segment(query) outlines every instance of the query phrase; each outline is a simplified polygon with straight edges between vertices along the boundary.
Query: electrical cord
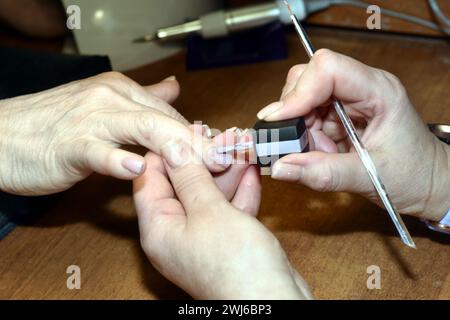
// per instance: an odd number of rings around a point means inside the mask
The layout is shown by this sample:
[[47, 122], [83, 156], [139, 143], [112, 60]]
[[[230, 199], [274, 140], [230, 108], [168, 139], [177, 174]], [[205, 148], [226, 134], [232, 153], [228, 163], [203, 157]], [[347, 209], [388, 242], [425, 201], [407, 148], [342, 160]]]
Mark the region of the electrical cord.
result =
[[441, 24], [445, 25], [446, 29], [450, 28], [450, 20], [448, 19], [447, 18], [441, 10], [436, 0], [428, 0], [429, 5], [433, 12], [435, 16]]
[[[444, 32], [448, 37], [450, 34], [450, 22], [444, 15], [436, 1], [437, 0], [427, 0], [435, 16], [443, 26], [438, 25], [430, 21], [407, 14], [388, 9], [381, 8], [381, 13], [385, 15], [412, 23], [437, 31]], [[308, 15], [314, 12], [326, 9], [331, 6], [352, 6], [360, 8], [367, 9], [369, 4], [362, 1], [356, 0], [305, 0], [305, 5]]]

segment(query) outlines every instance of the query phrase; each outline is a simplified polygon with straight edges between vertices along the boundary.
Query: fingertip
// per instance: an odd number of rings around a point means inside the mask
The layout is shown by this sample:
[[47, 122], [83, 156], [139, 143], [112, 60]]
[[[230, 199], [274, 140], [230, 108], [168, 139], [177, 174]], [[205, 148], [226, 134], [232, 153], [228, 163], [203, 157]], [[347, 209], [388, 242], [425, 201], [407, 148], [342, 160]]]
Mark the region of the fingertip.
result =
[[135, 178], [142, 175], [145, 171], [146, 167], [146, 163], [143, 157], [137, 156], [138, 155], [134, 156], [130, 156], [125, 158], [121, 161], [122, 167], [128, 171], [131, 175], [130, 178]]
[[301, 166], [305, 166], [318, 162], [320, 162], [326, 155], [327, 154], [321, 151], [310, 151], [310, 152], [290, 154], [278, 160], [275, 164], [279, 163], [288, 164], [292, 164]]
[[177, 195], [179, 200], [185, 208], [188, 214], [205, 214], [205, 209], [213, 203], [216, 205], [226, 199], [215, 183], [211, 174], [203, 164], [197, 151], [193, 150], [190, 144], [182, 140], [171, 140], [160, 150], [164, 159], [164, 164], [173, 187]]
[[169, 85], [173, 87], [179, 94], [180, 89], [180, 85], [176, 77], [173, 75], [174, 76], [170, 76], [162, 81], [161, 83], [164, 84]]
[[264, 120], [268, 121], [272, 120], [269, 118], [276, 118], [277, 115], [282, 108], [283, 108], [284, 104], [282, 101], [278, 101], [268, 105], [258, 112], [257, 116], [260, 120]]
[[173, 190], [169, 182], [162, 158], [158, 155], [152, 152], [148, 152], [145, 156], [146, 170], [142, 175], [134, 179], [133, 180], [133, 191], [135, 202], [144, 207], [149, 205], [155, 201], [160, 199], [171, 198], [173, 195]]
[[253, 165], [248, 167], [242, 178], [232, 202], [235, 207], [253, 216], [257, 216], [259, 210], [261, 199], [261, 187], [259, 170], [257, 166]]
[[171, 76], [156, 84], [143, 87], [149, 93], [165, 101], [170, 104], [174, 102], [178, 97], [180, 93], [180, 86], [178, 82], [174, 76]]
[[307, 99], [298, 96], [297, 92], [293, 90], [279, 101], [271, 104], [262, 109], [257, 115], [258, 119], [266, 121], [278, 121], [282, 120], [291, 119], [302, 116], [306, 115], [312, 109], [308, 107]]
[[231, 154], [218, 152], [218, 147], [214, 145], [209, 145], [204, 149], [203, 160], [204, 163], [211, 173], [218, 173], [222, 172], [226, 170], [230, 167], [233, 162], [233, 157]]
[[85, 160], [90, 169], [101, 174], [124, 180], [133, 180], [145, 173], [146, 165], [144, 158], [140, 155], [101, 143], [95, 143], [90, 146]]
[[177, 81], [176, 76], [174, 75], [172, 75], [168, 77], [163, 80], [162, 81], [162, 82], [169, 81]]
[[255, 188], [261, 189], [261, 179], [260, 170], [258, 166], [256, 165], [252, 165], [248, 167], [246, 172], [245, 173], [244, 177], [247, 181], [247, 185], [257, 187]]
[[150, 151], [144, 157], [146, 165], [146, 169], [143, 175], [147, 175], [150, 171], [157, 171], [163, 174], [166, 174], [163, 161], [161, 157], [161, 156]]

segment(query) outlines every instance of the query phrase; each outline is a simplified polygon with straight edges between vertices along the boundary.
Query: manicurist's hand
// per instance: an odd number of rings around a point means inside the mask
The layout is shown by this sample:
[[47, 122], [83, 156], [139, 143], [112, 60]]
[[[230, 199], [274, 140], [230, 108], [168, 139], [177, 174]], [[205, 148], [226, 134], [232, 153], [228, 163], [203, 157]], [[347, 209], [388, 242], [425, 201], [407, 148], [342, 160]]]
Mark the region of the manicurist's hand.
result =
[[440, 220], [450, 207], [450, 148], [434, 137], [420, 118], [409, 100], [405, 89], [397, 78], [388, 72], [367, 66], [355, 60], [328, 50], [319, 50], [308, 65], [296, 65], [289, 73], [280, 101], [268, 106], [258, 114], [259, 118], [272, 121], [304, 116], [314, 141], [316, 151], [303, 154], [290, 155], [281, 159], [274, 165], [272, 178], [304, 184], [319, 191], [347, 191], [359, 193], [378, 203], [378, 197], [362, 164], [348, 139], [345, 131], [330, 101], [333, 96], [343, 101], [345, 109], [354, 122], [362, 138], [363, 142], [373, 157], [382, 179], [393, 201], [401, 213], [425, 217], [432, 220]]
[[162, 147], [162, 158], [152, 153], [146, 154], [147, 170], [142, 176], [134, 181], [134, 197], [138, 216], [142, 246], [152, 264], [166, 277], [195, 298], [204, 299], [299, 299], [310, 297], [306, 284], [291, 266], [277, 239], [255, 218], [260, 204], [260, 192], [259, 173], [254, 166], [242, 165], [233, 165], [218, 177], [213, 177], [204, 165], [199, 162], [190, 146], [179, 140], [171, 140]]
[[0, 101], [0, 190], [20, 195], [42, 195], [66, 190], [74, 184], [90, 175], [93, 171], [121, 179], [133, 179], [145, 172], [145, 162], [142, 156], [120, 149], [121, 144], [139, 144], [158, 154], [163, 144], [172, 139], [182, 139], [193, 146], [202, 155], [210, 170], [219, 171], [225, 169], [216, 156], [210, 140], [196, 135], [185, 119], [169, 105], [179, 95], [179, 86], [175, 78], [169, 78], [156, 85], [143, 87], [119, 73], [111, 72], [65, 85], [43, 92]]

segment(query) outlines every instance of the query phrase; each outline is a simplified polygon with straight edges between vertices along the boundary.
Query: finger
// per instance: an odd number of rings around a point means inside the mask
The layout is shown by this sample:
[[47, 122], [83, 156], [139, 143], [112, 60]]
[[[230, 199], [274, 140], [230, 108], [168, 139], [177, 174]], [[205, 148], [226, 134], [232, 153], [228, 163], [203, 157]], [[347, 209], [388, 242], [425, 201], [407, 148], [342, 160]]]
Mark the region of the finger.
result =
[[294, 269], [292, 268], [293, 269], [294, 279], [295, 282], [302, 293], [307, 300], [313, 300], [314, 298], [312, 294], [309, 286], [302, 276]]
[[295, 65], [289, 70], [285, 85], [282, 91], [281, 98], [282, 99], [289, 93], [294, 89], [299, 79], [303, 73], [307, 66], [307, 64], [303, 64], [299, 65]]
[[338, 152], [338, 148], [335, 142], [321, 130], [310, 130], [309, 132], [311, 136], [314, 146], [313, 148], [310, 139], [310, 150], [322, 151], [325, 152], [332, 153], [336, 153]]
[[[153, 108], [153, 105], [156, 105], [156, 109], [161, 111], [173, 118], [179, 121], [185, 125], [190, 125], [189, 121], [184, 118], [177, 110], [170, 105], [177, 99], [180, 93], [180, 87], [178, 82], [174, 76], [167, 78], [157, 84], [142, 87], [147, 94], [147, 98], [140, 102]], [[156, 98], [166, 103], [159, 103], [151, 98]]]
[[[132, 99], [136, 102], [141, 106], [140, 110], [145, 111], [145, 108], [151, 108], [159, 111], [176, 120], [185, 125], [189, 125], [190, 123], [175, 109], [164, 100], [150, 94], [146, 93], [144, 94], [137, 95]], [[155, 86], [161, 90], [160, 86], [164, 87], [164, 84], [159, 84]]]
[[[323, 117], [321, 129], [325, 134], [335, 142], [339, 142], [347, 138], [347, 133], [342, 123], [342, 122], [337, 113], [334, 109], [329, 109], [327, 113]], [[359, 132], [363, 132], [367, 126], [367, 122], [362, 116], [358, 116], [356, 112], [353, 112], [352, 117], [352, 121], [355, 127]]]
[[111, 176], [120, 179], [129, 180], [134, 179], [142, 174], [145, 170], [145, 162], [142, 156], [126, 151], [102, 142], [92, 141], [84, 141], [72, 146], [71, 145], [70, 158], [76, 168], [87, 169], [105, 175]]
[[[187, 120], [172, 107], [165, 99], [169, 100], [179, 94], [179, 87], [177, 82], [170, 79], [162, 82], [153, 86], [148, 90], [140, 85], [136, 82], [122, 74], [118, 72], [109, 72], [93, 77], [95, 80], [95, 86], [91, 89], [92, 95], [98, 98], [102, 98], [106, 100], [111, 100], [115, 105], [128, 110], [141, 110], [150, 107], [162, 112], [171, 117], [187, 125]], [[129, 100], [136, 102], [131, 104]], [[157, 94], [152, 94], [152, 92]]]
[[373, 190], [373, 187], [363, 165], [359, 159], [356, 153], [337, 154], [335, 153], [326, 153], [316, 151], [302, 154], [295, 154], [289, 155], [279, 160], [273, 167], [272, 178], [285, 181], [299, 183], [303, 184], [315, 190], [324, 192], [335, 191], [344, 191], [364, 193], [368, 193]]
[[145, 157], [146, 169], [144, 173], [138, 178], [134, 180], [133, 187], [134, 198], [140, 203], [146, 206], [162, 199], [175, 199], [175, 194], [171, 185], [161, 157], [151, 152], [148, 152]]
[[206, 137], [207, 138], [211, 138], [212, 136], [212, 132], [209, 126], [205, 124], [199, 123], [194, 122], [194, 124], [188, 126], [194, 131], [195, 134]]
[[101, 125], [96, 125], [98, 138], [107, 141], [111, 141], [121, 144], [138, 144], [146, 147], [155, 153], [161, 155], [161, 147], [171, 140], [176, 139], [180, 139], [191, 145], [202, 158], [210, 170], [214, 172], [220, 172], [229, 167], [229, 156], [217, 153], [217, 148], [211, 140], [196, 134], [191, 129], [179, 122], [159, 112], [152, 110], [136, 112], [117, 112], [108, 114], [100, 119]]
[[164, 261], [164, 255], [171, 242], [176, 241], [186, 222], [186, 218], [184, 210], [179, 201], [174, 198], [174, 191], [169, 181], [161, 158], [153, 153], [149, 152], [145, 157], [147, 169], [143, 175], [133, 181], [133, 196], [137, 214], [142, 246], [152, 261]]
[[174, 102], [178, 97], [180, 93], [180, 87], [178, 82], [174, 76], [172, 76], [165, 79], [157, 84], [142, 87], [146, 90], [146, 91], [152, 95], [157, 97], [162, 100], [163, 100], [170, 104]]
[[249, 166], [245, 164], [241, 165], [234, 164], [236, 165], [232, 165], [225, 171], [214, 175], [214, 179], [216, 184], [223, 193], [227, 200], [231, 200], [234, 196], [240, 183], [240, 182], [248, 167]]
[[190, 146], [182, 140], [170, 140], [162, 147], [162, 154], [165, 160], [165, 165], [174, 189], [188, 216], [206, 212], [213, 214], [210, 209], [227, 203], [226, 199], [215, 183], [213, 178], [208, 170], [202, 163]]
[[257, 166], [250, 166], [246, 171], [243, 176], [238, 187], [235, 195], [231, 203], [237, 208], [253, 216], [257, 216], [261, 200], [261, 191], [260, 174]]
[[[234, 196], [243, 176], [249, 167], [249, 162], [244, 151], [241, 153], [236, 153], [233, 157], [233, 164], [225, 171], [215, 174], [214, 177], [215, 181], [219, 188], [224, 194], [227, 200], [231, 200]], [[232, 128], [219, 135], [214, 138], [216, 145], [225, 146], [233, 145], [239, 142], [243, 143], [248, 141], [248, 135], [243, 134], [242, 130]]]
[[[379, 90], [382, 87], [376, 85], [378, 79], [377, 74], [373, 69], [349, 57], [344, 56], [325, 49], [322, 49], [317, 51], [309, 64], [302, 74], [294, 89], [277, 104], [268, 106], [259, 113], [259, 117], [269, 121], [273, 121], [292, 118], [305, 115], [315, 108], [324, 104], [333, 97], [349, 102], [355, 102], [369, 100], [373, 97], [375, 91]], [[373, 110], [366, 110], [370, 113]]]

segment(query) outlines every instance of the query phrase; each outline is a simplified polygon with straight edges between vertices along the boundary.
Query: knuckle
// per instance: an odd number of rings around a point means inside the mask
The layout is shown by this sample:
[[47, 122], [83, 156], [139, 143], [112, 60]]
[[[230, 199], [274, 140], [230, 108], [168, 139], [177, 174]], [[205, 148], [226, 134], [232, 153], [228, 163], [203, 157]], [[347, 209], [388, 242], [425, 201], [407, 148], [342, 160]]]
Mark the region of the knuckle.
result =
[[398, 77], [391, 73], [377, 68], [376, 73], [376, 77], [378, 80], [379, 86], [378, 95], [380, 101], [384, 102], [384, 106], [396, 107], [400, 106], [402, 101], [407, 98], [407, 93], [405, 88]]
[[[183, 172], [174, 183], [174, 186], [177, 191], [181, 193], [186, 192], [191, 192], [193, 189], [202, 190], [204, 185], [205, 180], [210, 180], [210, 175], [205, 171], [197, 172], [193, 172], [193, 170], [186, 170], [186, 172]], [[197, 204], [201, 202], [202, 196], [199, 192], [193, 192], [192, 195], [192, 204]], [[199, 186], [199, 188], [195, 188], [195, 186]]]
[[317, 178], [317, 179], [315, 183], [315, 188], [317, 191], [324, 192], [328, 192], [336, 190], [336, 180], [333, 174], [331, 167], [328, 165], [323, 168]]
[[119, 72], [115, 71], [111, 71], [109, 72], [108, 72], [101, 74], [101, 78], [102, 77], [109, 80], [127, 81], [128, 79], [125, 75]]
[[89, 157], [92, 152], [93, 142], [89, 141], [82, 140], [78, 140], [71, 144], [71, 147], [64, 145], [58, 148], [58, 154], [59, 162], [67, 173], [71, 175], [76, 176], [80, 174], [80, 172], [88, 170], [92, 167]]
[[89, 98], [100, 99], [109, 98], [116, 95], [116, 91], [110, 86], [104, 83], [94, 83], [88, 88], [88, 92]]
[[399, 78], [395, 75], [391, 73], [386, 71], [382, 71], [382, 73], [383, 75], [394, 91], [394, 92], [401, 93], [405, 93], [406, 90], [405, 89]]
[[108, 151], [105, 156], [105, 159], [104, 159], [100, 161], [104, 161], [104, 164], [108, 170], [109, 171], [113, 171], [115, 167], [116, 149], [112, 149]]
[[320, 62], [324, 63], [325, 62], [332, 61], [337, 58], [337, 53], [334, 52], [328, 49], [320, 49], [318, 50], [317, 50], [312, 59], [312, 60], [320, 63]]
[[137, 134], [147, 141], [151, 139], [152, 136], [158, 136], [158, 132], [159, 128], [156, 121], [155, 116], [152, 112], [145, 112], [147, 113], [140, 114], [135, 117], [135, 125], [137, 132]]
[[298, 64], [300, 65], [295, 65], [292, 67], [290, 69], [287, 76], [287, 82], [291, 82], [294, 81], [300, 77], [303, 72], [304, 68], [304, 65]]
[[331, 68], [333, 70], [334, 66], [338, 64], [339, 55], [336, 53], [328, 49], [319, 49], [314, 55], [311, 61], [312, 64], [320, 71], [329, 72]]
[[80, 162], [84, 163], [91, 153], [94, 146], [94, 143], [89, 141], [80, 141], [77, 146], [79, 157]]

